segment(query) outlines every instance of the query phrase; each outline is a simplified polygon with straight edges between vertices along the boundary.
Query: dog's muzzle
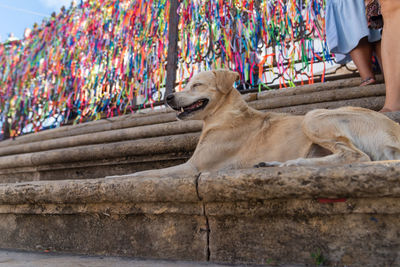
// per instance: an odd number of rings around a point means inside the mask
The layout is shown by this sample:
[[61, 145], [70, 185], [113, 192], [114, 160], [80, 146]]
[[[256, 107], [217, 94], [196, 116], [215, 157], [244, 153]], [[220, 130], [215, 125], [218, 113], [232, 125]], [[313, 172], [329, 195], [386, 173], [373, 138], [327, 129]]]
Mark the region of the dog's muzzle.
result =
[[170, 107], [176, 111], [178, 111], [178, 118], [182, 119], [193, 112], [204, 109], [207, 104], [208, 104], [209, 100], [206, 98], [197, 100], [189, 105], [185, 106], [181, 106], [176, 104], [175, 94], [171, 94], [166, 97], [166, 102]]

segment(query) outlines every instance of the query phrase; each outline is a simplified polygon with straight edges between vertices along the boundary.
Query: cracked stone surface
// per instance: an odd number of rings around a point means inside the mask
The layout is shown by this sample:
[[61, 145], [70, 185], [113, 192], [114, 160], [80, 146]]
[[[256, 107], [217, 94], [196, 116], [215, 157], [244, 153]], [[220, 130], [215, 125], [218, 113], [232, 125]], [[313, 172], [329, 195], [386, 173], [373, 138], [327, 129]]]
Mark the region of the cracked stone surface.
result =
[[390, 161], [336, 166], [314, 167], [262, 168], [199, 174], [192, 177], [137, 178], [130, 176], [85, 180], [42, 181], [6, 184], [0, 184], [0, 248], [39, 251], [47, 250], [96, 255], [116, 255], [142, 258], [202, 261], [234, 264], [315, 264], [315, 255], [319, 255], [327, 265], [372, 266], [383, 265], [392, 266], [400, 263], [400, 161]]

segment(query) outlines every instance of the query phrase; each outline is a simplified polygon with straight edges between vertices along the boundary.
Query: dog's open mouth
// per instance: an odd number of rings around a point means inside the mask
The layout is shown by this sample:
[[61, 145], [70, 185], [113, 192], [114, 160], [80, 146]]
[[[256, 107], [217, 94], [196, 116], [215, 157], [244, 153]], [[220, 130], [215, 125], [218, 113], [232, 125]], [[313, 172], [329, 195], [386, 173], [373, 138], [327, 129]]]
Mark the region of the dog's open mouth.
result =
[[205, 108], [209, 101], [208, 99], [200, 99], [193, 103], [188, 106], [184, 107], [173, 107], [173, 109], [179, 112], [178, 114], [178, 118], [179, 117], [185, 116], [195, 111], [200, 110]]

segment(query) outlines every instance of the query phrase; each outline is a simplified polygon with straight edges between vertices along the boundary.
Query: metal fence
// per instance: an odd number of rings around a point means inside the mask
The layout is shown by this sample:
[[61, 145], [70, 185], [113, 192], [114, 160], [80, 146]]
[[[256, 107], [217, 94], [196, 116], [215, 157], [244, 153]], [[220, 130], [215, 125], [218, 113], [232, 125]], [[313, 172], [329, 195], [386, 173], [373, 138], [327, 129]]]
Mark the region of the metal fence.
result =
[[0, 45], [0, 121], [3, 139], [58, 126], [71, 121], [75, 123], [134, 112], [135, 110], [160, 104], [165, 94], [174, 90], [181, 90], [188, 79], [197, 71], [215, 68], [227, 68], [238, 71], [242, 76], [237, 88], [242, 91], [289, 87], [299, 83], [314, 83], [318, 72], [318, 81], [324, 80], [325, 68], [332, 60], [326, 45], [324, 29], [324, 0], [245, 0], [241, 1], [201, 0], [88, 0], [65, 9], [34, 26], [30, 34], [23, 40]]

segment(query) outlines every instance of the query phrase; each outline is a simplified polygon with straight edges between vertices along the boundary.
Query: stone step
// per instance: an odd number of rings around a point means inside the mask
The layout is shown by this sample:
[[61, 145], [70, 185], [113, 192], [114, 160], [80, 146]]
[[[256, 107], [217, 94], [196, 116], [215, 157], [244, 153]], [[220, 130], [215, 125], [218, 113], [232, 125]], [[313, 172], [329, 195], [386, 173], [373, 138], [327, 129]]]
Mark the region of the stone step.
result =
[[74, 147], [70, 147], [45, 151], [0, 157], [0, 182], [15, 182], [35, 180], [60, 179], [96, 178], [108, 175], [125, 174], [144, 170], [168, 167], [185, 162], [190, 156], [195, 148], [200, 134], [198, 133], [187, 133], [179, 135], [166, 136], [102, 144], [97, 144]]
[[182, 135], [195, 132], [200, 132], [203, 124], [199, 121], [175, 121], [161, 124], [146, 125], [139, 127], [126, 128], [122, 129], [101, 131], [92, 133], [73, 136], [69, 136], [33, 142], [11, 145], [0, 148], [0, 156], [4, 156], [52, 150], [85, 146], [90, 145], [115, 143], [123, 141], [142, 140], [149, 138], [178, 135]]
[[203, 173], [187, 177], [140, 178], [129, 176], [80, 180], [40, 181], [6, 184], [0, 184], [0, 248], [34, 251], [46, 250], [67, 253], [98, 255], [125, 256], [148, 259], [166, 259], [235, 264], [299, 264], [316, 265], [322, 263], [331, 266], [395, 266], [400, 264], [400, 161], [388, 161], [346, 165], [314, 167], [263, 168]]
[[[172, 109], [165, 109], [141, 111], [142, 113], [123, 116], [72, 126], [68, 126], [19, 137], [14, 140], [7, 140], [0, 143], [0, 182], [11, 182], [56, 179], [83, 179], [103, 177], [109, 175], [120, 175], [143, 170], [173, 166], [186, 161], [191, 155], [196, 145], [202, 125], [201, 121], [176, 121], [175, 114]], [[377, 110], [381, 108], [384, 101], [385, 89], [383, 84], [379, 84], [362, 87], [354, 86], [360, 83], [360, 78], [347, 79], [286, 89], [249, 94], [242, 96], [248, 101], [249, 105], [259, 110], [300, 114], [316, 108], [336, 108], [342, 106], [359, 106]], [[390, 116], [395, 120], [400, 119], [400, 114], [395, 113]]]

